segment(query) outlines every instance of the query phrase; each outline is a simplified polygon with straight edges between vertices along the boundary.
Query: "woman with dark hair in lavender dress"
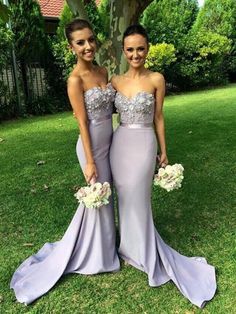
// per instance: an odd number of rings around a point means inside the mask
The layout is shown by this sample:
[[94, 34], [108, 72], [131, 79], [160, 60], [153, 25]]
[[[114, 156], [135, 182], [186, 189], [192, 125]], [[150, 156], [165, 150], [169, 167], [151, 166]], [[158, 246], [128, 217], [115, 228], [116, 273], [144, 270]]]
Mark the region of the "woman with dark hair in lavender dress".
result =
[[[88, 274], [93, 274], [118, 271], [120, 266], [115, 245], [115, 233], [114, 214], [112, 201], [110, 198], [110, 204], [102, 207], [97, 210], [86, 208], [82, 203], [78, 208], [66, 232], [60, 241], [53, 243], [46, 243], [36, 254], [31, 256], [22, 263], [13, 275], [10, 286], [13, 288], [18, 301], [28, 305], [51, 289], [63, 274], [71, 273]], [[73, 53], [77, 55], [78, 61], [68, 80], [68, 93], [71, 104], [80, 129], [80, 137], [77, 143], [76, 151], [87, 182], [90, 183], [95, 181], [102, 182], [107, 181], [111, 183], [111, 176], [109, 160], [109, 152], [112, 136], [112, 114], [114, 95], [114, 90], [111, 85], [107, 83], [107, 73], [106, 69], [93, 64], [96, 47], [96, 40], [90, 24], [86, 20], [77, 19], [66, 25], [66, 35]]]
[[148, 52], [148, 39], [145, 29], [139, 25], [132, 25], [125, 31], [123, 39], [123, 50], [129, 65], [128, 71], [123, 75], [113, 77], [112, 84], [117, 91], [115, 99], [115, 105], [120, 115], [120, 125], [114, 133], [110, 154], [111, 165], [114, 183], [118, 194], [120, 241], [119, 252], [120, 256], [131, 265], [147, 273], [149, 285], [153, 287], [158, 286], [172, 280], [184, 296], [188, 298], [191, 302], [201, 308], [204, 306], [205, 302], [213, 298], [216, 288], [215, 270], [213, 266], [209, 265], [204, 258], [191, 258], [183, 256], [164, 243], [154, 226], [151, 207], [151, 188], [156, 163], [157, 147], [157, 137], [159, 142], [160, 154], [159, 162], [162, 167], [168, 164], [165, 141], [163, 112], [162, 111], [165, 89], [164, 77], [159, 73], [150, 71], [143, 66]]

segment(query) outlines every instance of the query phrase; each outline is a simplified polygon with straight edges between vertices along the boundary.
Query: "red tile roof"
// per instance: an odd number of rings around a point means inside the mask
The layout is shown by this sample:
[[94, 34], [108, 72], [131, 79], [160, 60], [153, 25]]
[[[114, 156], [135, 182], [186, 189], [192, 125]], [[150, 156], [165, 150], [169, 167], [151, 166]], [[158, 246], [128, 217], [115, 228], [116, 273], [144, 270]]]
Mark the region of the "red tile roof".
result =
[[40, 4], [41, 12], [44, 17], [59, 17], [61, 13], [64, 6], [64, 0], [38, 0], [39, 4]]
[[[38, 0], [39, 4], [40, 4], [41, 12], [44, 17], [59, 17], [62, 11], [64, 6], [65, 0]], [[95, 1], [97, 6], [100, 4], [101, 0], [97, 0]]]

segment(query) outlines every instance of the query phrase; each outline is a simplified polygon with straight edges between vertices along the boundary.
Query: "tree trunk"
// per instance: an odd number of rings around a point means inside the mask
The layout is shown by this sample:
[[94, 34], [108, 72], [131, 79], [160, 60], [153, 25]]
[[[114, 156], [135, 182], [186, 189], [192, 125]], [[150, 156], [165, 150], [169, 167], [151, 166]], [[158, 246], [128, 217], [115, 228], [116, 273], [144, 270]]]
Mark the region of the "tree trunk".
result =
[[74, 17], [77, 17], [88, 20], [88, 16], [85, 9], [84, 4], [82, 0], [66, 0], [67, 3]]
[[141, 14], [144, 10], [153, 0], [128, 0], [130, 1], [122, 0], [110, 0], [110, 35], [112, 51], [112, 56], [111, 61], [116, 63], [111, 69], [108, 67], [111, 73], [114, 67], [114, 73], [124, 73], [127, 67], [127, 65], [123, 57], [122, 50], [122, 37], [123, 33], [129, 25], [138, 23], [139, 18]]

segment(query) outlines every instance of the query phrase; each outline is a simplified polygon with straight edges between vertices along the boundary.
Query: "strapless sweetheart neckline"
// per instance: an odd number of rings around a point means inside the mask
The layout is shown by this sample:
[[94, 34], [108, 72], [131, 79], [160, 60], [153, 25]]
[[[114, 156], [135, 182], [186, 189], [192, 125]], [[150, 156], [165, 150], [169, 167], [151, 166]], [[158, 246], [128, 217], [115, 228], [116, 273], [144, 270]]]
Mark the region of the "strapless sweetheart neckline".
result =
[[145, 95], [151, 96], [154, 100], [155, 98], [155, 96], [153, 94], [146, 91], [140, 91], [133, 95], [134, 96], [129, 97], [120, 92], [115, 90], [110, 82], [108, 82], [105, 86], [105, 88], [100, 86], [96, 86], [92, 87], [85, 91], [84, 90], [84, 94], [85, 94], [93, 90], [95, 90], [97, 89], [103, 92], [107, 91], [109, 87], [112, 87], [116, 92], [118, 94], [122, 97], [129, 101], [131, 101], [136, 98], [140, 95], [144, 94]]
[[134, 96], [129, 97], [118, 91], [117, 90], [117, 94], [118, 94], [122, 97], [129, 101], [131, 101], [136, 98], [140, 95], [145, 94], [143, 95], [152, 96], [154, 100], [155, 98], [155, 96], [153, 94], [146, 91], [140, 91], [133, 95]]
[[108, 89], [111, 85], [110, 81], [109, 84], [108, 82], [105, 86], [105, 88], [100, 86], [96, 86], [92, 87], [85, 91], [84, 90], [84, 94], [85, 94], [90, 91], [97, 89], [103, 91], [109, 90]]

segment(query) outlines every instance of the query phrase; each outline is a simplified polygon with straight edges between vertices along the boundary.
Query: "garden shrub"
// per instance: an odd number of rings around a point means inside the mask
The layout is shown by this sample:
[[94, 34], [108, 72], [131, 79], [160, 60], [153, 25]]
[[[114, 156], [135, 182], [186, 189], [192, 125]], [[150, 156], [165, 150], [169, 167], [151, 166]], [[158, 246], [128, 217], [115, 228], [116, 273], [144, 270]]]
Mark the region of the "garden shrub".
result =
[[226, 83], [228, 78], [227, 71], [225, 67], [225, 61], [230, 53], [231, 41], [227, 37], [211, 32], [197, 32], [199, 33], [192, 32], [185, 38], [184, 47], [181, 55], [180, 55], [178, 64], [176, 68], [179, 78], [177, 84], [183, 88], [196, 87]]
[[156, 71], [158, 71], [162, 73], [165, 73], [165, 71], [171, 63], [175, 62], [176, 61], [176, 57], [175, 53], [176, 51], [174, 45], [165, 43], [160, 43], [162, 44], [158, 44], [154, 45], [150, 44], [148, 55], [147, 57], [145, 66], [151, 70]]

